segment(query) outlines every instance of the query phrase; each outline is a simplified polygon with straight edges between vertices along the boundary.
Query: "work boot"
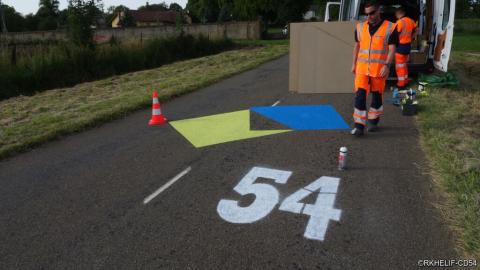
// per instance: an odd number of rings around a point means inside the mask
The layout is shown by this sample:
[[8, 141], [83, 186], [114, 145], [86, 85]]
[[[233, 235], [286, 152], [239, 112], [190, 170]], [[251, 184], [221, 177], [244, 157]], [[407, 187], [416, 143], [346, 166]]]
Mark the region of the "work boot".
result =
[[351, 130], [351, 135], [358, 137], [359, 137], [363, 136], [364, 132], [364, 130], [356, 127], [355, 128]]

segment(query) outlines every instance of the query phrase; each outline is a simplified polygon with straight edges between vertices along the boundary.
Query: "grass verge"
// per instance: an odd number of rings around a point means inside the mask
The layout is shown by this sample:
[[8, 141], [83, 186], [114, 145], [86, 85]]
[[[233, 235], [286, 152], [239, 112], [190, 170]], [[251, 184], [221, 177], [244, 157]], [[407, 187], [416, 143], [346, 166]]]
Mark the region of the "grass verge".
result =
[[[20, 95], [32, 95], [39, 91], [64, 87], [70, 87], [83, 82], [93, 81], [131, 72], [154, 68], [177, 61], [185, 60], [219, 53], [223, 51], [234, 49], [234, 43], [228, 39], [209, 39], [203, 36], [182, 35], [165, 38], [147, 40], [141, 43], [125, 43], [121, 44], [112, 39], [111, 44], [96, 45], [95, 49], [79, 46], [66, 42], [49, 45], [29, 46], [24, 47], [15, 45], [11, 45], [0, 50], [0, 94], [0, 100]], [[61, 78], [57, 74], [62, 74]]]
[[473, 52], [479, 52], [480, 50], [480, 33], [478, 34], [462, 33], [456, 33], [454, 34], [453, 43], [453, 48], [458, 52], [464, 52], [468, 51]]
[[235, 40], [235, 43], [240, 45], [243, 46], [256, 46], [275, 45], [289, 45], [289, 40], [287, 39], [282, 39], [278, 40]]
[[151, 92], [154, 88], [159, 90], [160, 100], [164, 102], [174, 97], [187, 93], [216, 82], [233, 75], [253, 68], [267, 61], [280, 57], [288, 52], [288, 46], [267, 44], [262, 46], [224, 52], [216, 55], [179, 62], [153, 69], [116, 76], [106, 79], [82, 84], [69, 88], [55, 89], [40, 93], [30, 97], [22, 96], [8, 99], [0, 102], [0, 159], [11, 155], [60, 136], [79, 131], [106, 121], [117, 118], [135, 110], [148, 107], [151, 103]]
[[477, 258], [477, 264], [480, 264], [480, 85], [480, 56], [456, 49], [452, 55], [450, 68], [459, 78], [462, 84], [457, 88], [439, 88], [429, 89], [429, 97], [421, 100], [422, 107], [417, 119], [421, 135], [421, 143], [430, 162], [434, 181], [446, 199], [440, 208], [452, 225], [458, 236], [458, 245], [465, 256]]

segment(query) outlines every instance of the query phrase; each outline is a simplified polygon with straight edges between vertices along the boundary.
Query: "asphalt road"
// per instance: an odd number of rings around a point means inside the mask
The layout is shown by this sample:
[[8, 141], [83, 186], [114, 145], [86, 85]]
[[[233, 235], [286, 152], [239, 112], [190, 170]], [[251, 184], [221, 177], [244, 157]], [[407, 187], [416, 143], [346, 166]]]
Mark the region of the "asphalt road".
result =
[[[438, 212], [432, 205], [436, 199], [425, 170], [426, 160], [420, 148], [413, 118], [401, 116], [398, 108], [387, 104], [382, 131], [359, 139], [353, 138], [344, 131], [312, 131], [292, 132], [211, 146], [197, 149], [169, 125], [158, 127], [146, 126], [151, 110], [145, 110], [85, 132], [46, 144], [31, 151], [0, 162], [0, 269], [416, 269], [418, 260], [459, 258], [454, 251], [452, 237]], [[288, 92], [288, 57], [283, 57], [250, 71], [164, 104], [162, 108], [170, 120], [182, 119], [247, 109], [253, 106], [271, 105], [280, 99], [280, 105], [295, 104], [331, 104], [350, 123], [354, 95], [296, 95]], [[335, 198], [334, 208], [341, 210], [340, 221], [329, 221], [323, 242], [303, 237], [312, 216], [281, 211], [277, 203], [322, 176], [341, 178]], [[240, 201], [240, 206], [247, 207], [257, 199], [252, 195], [242, 196], [233, 189], [254, 166], [292, 172], [287, 182], [283, 184], [267, 179], [256, 180], [274, 187], [280, 197], [262, 201], [264, 205], [273, 204], [274, 208], [252, 223], [236, 224], [223, 219], [217, 210], [220, 201], [226, 199]], [[190, 171], [146, 205], [144, 199], [188, 167]], [[337, 171], [337, 154], [340, 146], [349, 147], [349, 170]], [[316, 195], [311, 195], [304, 202], [314, 205]]]

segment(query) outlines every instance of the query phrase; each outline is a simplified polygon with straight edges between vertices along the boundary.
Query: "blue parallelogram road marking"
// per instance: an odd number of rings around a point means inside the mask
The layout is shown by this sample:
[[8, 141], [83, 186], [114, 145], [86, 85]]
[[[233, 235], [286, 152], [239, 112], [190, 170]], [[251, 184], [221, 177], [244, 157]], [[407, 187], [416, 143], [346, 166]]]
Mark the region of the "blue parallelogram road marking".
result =
[[348, 129], [349, 125], [345, 121], [340, 114], [336, 111], [334, 107], [330, 105], [290, 105], [292, 106], [258, 107], [252, 107], [251, 110], [252, 111], [281, 124], [295, 130], [325, 130]]

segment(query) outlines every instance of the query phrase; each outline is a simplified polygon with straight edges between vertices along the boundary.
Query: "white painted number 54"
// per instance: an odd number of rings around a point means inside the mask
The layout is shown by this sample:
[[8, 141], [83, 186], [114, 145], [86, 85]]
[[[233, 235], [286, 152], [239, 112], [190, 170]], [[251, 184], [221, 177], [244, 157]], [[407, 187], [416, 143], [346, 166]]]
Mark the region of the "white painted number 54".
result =
[[[254, 194], [256, 199], [247, 207], [241, 207], [237, 200], [221, 199], [217, 207], [217, 211], [222, 218], [227, 221], [233, 223], [252, 223], [266, 217], [275, 207], [279, 202], [280, 197], [277, 189], [273, 186], [269, 184], [259, 183], [254, 182], [259, 178], [263, 178], [270, 179], [279, 184], [285, 184], [293, 172], [259, 167], [253, 167], [247, 174], [233, 189], [241, 195]], [[304, 235], [307, 239], [319, 240], [323, 241], [327, 230], [329, 220], [340, 221], [341, 210], [333, 208], [340, 179], [332, 177], [323, 176], [305, 187], [300, 189], [284, 199], [278, 210], [286, 211], [299, 214], [302, 213], [310, 216]], [[299, 202], [314, 192], [318, 192], [317, 201], [312, 205]]]

